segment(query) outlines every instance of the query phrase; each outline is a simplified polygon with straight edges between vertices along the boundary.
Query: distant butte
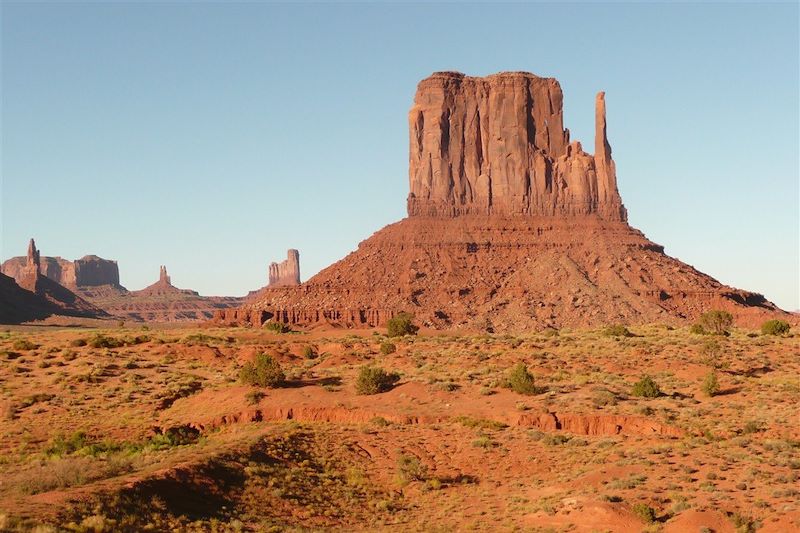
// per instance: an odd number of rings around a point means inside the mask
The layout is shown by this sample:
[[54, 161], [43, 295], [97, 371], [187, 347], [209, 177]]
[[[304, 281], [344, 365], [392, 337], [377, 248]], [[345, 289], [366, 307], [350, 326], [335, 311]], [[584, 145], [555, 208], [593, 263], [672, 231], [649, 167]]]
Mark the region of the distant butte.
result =
[[357, 250], [297, 287], [264, 288], [240, 308], [218, 311], [215, 320], [220, 323], [260, 325], [269, 320], [301, 325], [379, 326], [399, 311], [410, 311], [425, 326], [437, 328], [460, 327], [493, 331], [619, 323], [683, 323], [710, 309], [729, 309], [741, 325], [784, 313], [761, 295], [729, 287], [674, 258], [627, 223], [627, 213], [618, 192], [616, 171], [608, 136], [605, 93], [596, 95], [594, 154], [588, 154], [563, 125], [563, 94], [557, 80], [522, 72], [501, 73], [481, 78], [450, 72], [437, 72], [419, 83], [409, 115], [409, 172], [408, 219], [389, 225], [358, 245]]

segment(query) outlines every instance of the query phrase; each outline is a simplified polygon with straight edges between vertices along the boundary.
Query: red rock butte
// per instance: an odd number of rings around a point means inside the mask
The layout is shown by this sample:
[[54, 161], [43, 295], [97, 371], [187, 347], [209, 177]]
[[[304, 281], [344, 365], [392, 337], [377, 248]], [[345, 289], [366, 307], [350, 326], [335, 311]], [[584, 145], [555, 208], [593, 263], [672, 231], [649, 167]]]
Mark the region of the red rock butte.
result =
[[627, 214], [618, 191], [615, 167], [607, 134], [605, 94], [598, 93], [595, 104], [595, 154], [587, 154], [563, 126], [563, 94], [557, 80], [520, 72], [502, 73], [481, 78], [443, 71], [420, 81], [409, 116], [409, 173], [408, 218], [388, 226], [359, 244], [357, 250], [297, 287], [266, 288], [244, 307], [218, 311], [216, 322], [259, 325], [270, 320], [302, 325], [378, 326], [400, 311], [412, 312], [423, 326], [439, 328], [459, 327], [494, 330], [652, 322], [682, 323], [709, 309], [730, 309], [740, 323], [755, 322], [782, 312], [761, 295], [728, 287], [674, 258], [627, 223]]

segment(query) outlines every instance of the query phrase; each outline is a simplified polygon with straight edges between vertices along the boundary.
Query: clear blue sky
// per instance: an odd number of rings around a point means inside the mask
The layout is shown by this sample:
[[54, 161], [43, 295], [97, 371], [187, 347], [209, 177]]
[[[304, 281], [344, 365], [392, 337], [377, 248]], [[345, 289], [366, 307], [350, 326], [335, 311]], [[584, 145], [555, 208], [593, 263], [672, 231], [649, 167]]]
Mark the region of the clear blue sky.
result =
[[609, 135], [617, 165], [619, 186], [632, 223], [671, 254], [728, 284], [760, 292], [785, 308], [798, 309], [800, 199], [798, 167], [798, 4], [780, 4], [358, 4], [2, 3], [2, 259], [25, 252], [28, 237], [35, 236], [43, 254], [75, 258], [91, 253], [118, 260], [123, 285], [135, 290], [157, 280], [159, 264], [167, 265], [175, 285], [209, 294], [240, 295], [265, 284], [267, 263], [284, 258], [287, 247], [299, 248], [303, 279], [345, 255], [382, 226], [404, 217], [407, 188], [407, 114], [418, 81], [434, 71], [453, 69], [477, 76], [505, 70], [524, 70], [559, 79], [565, 96], [565, 122], [575, 138], [593, 147], [593, 104], [596, 91], [607, 91]]

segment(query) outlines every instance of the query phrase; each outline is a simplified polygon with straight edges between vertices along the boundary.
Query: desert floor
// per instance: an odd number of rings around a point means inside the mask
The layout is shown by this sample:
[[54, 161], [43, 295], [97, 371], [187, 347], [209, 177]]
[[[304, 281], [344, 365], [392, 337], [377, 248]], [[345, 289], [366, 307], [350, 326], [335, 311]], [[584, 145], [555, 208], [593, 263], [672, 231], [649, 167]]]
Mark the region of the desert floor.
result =
[[[730, 532], [800, 530], [800, 336], [776, 337], [736, 328], [728, 337], [691, 334], [687, 328], [631, 327], [632, 336], [612, 336], [601, 330], [566, 330], [510, 335], [427, 332], [388, 340], [383, 329], [275, 333], [267, 330], [136, 327], [104, 329], [15, 327], [0, 331], [0, 530], [153, 531], [413, 530]], [[284, 385], [261, 389], [240, 382], [240, 367], [261, 352], [275, 356], [287, 376]], [[371, 395], [356, 394], [357, 375], [364, 365], [376, 365], [401, 377], [390, 391]], [[536, 380], [532, 395], [506, 388], [510, 369], [522, 361]], [[631, 387], [647, 373], [662, 389], [656, 398], [634, 397]], [[713, 397], [703, 393], [703, 381], [715, 371], [721, 388]], [[395, 353], [382, 354], [381, 345], [394, 344]]]

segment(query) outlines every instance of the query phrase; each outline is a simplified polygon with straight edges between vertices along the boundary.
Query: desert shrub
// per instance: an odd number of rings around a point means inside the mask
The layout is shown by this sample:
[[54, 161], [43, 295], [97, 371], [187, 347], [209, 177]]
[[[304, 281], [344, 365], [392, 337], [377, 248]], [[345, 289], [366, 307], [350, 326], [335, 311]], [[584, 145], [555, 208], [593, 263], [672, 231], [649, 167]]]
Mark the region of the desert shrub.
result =
[[702, 388], [703, 393], [710, 397], [712, 397], [718, 393], [720, 389], [720, 387], [716, 371], [710, 371], [705, 377], [701, 388]]
[[259, 390], [251, 391], [246, 393], [245, 397], [250, 405], [256, 405], [266, 396], [265, 393]]
[[784, 335], [788, 333], [790, 329], [790, 326], [788, 322], [776, 319], [772, 319], [764, 322], [761, 327], [762, 334], [767, 335]]
[[415, 335], [419, 328], [413, 324], [413, 315], [405, 312], [401, 312], [387, 322], [387, 333], [389, 337], [399, 337], [407, 335]]
[[632, 333], [623, 325], [613, 325], [605, 328], [602, 333], [604, 336], [619, 337], [631, 337]]
[[87, 340], [83, 338], [77, 338], [70, 341], [69, 345], [73, 347], [79, 347], [86, 346], [87, 344]]
[[309, 345], [307, 345], [303, 347], [302, 352], [303, 357], [307, 358], [308, 359], [313, 359], [317, 357], [317, 354], [313, 347]]
[[169, 428], [151, 438], [148, 444], [150, 448], [157, 450], [167, 449], [171, 447], [180, 446], [196, 443], [200, 437], [200, 431], [189, 426], [183, 425]]
[[282, 323], [278, 322], [270, 321], [263, 325], [264, 329], [277, 333], [287, 333], [291, 331], [291, 327], [287, 324]]
[[592, 402], [594, 406], [599, 407], [617, 404], [617, 398], [615, 394], [610, 391], [606, 390], [600, 390], [595, 393], [592, 398]]
[[521, 362], [515, 365], [509, 372], [507, 379], [507, 384], [510, 389], [519, 394], [532, 395], [538, 393], [535, 384], [534, 376], [530, 374], [525, 364]]
[[356, 383], [356, 390], [359, 395], [370, 395], [389, 391], [399, 379], [399, 375], [393, 372], [389, 373], [378, 367], [364, 366], [359, 372]]
[[508, 428], [507, 424], [488, 419], [480, 418], [475, 418], [463, 415], [459, 415], [451, 420], [469, 428], [485, 430], [502, 430]]
[[648, 505], [644, 503], [638, 503], [633, 505], [632, 510], [633, 513], [642, 520], [647, 523], [651, 523], [655, 521], [656, 517], [656, 513], [654, 509]]
[[383, 342], [380, 346], [380, 350], [381, 354], [386, 355], [388, 355], [396, 352], [397, 349], [395, 344], [394, 344], [390, 342]]
[[77, 431], [69, 436], [65, 436], [60, 434], [53, 437], [45, 450], [45, 454], [49, 456], [60, 456], [72, 454], [88, 445], [89, 441], [87, 434], [83, 431]]
[[402, 453], [398, 456], [397, 463], [397, 475], [398, 481], [402, 484], [406, 484], [415, 481], [424, 481], [427, 476], [427, 466], [421, 463], [417, 456], [402, 454]]
[[88, 341], [88, 345], [93, 348], [118, 348], [124, 346], [124, 341], [120, 339], [115, 338], [100, 334], [97, 334]]
[[632, 396], [651, 398], [658, 397], [661, 393], [659, 386], [650, 376], [644, 375], [640, 380], [633, 385], [632, 392]]
[[691, 334], [704, 335], [708, 333], [706, 331], [701, 324], [697, 323], [691, 325], [689, 330]]
[[716, 335], [723, 335], [727, 334], [729, 329], [733, 323], [733, 318], [732, 314], [726, 311], [718, 310], [712, 310], [702, 314], [700, 318], [700, 324], [704, 330]]
[[37, 349], [40, 346], [26, 339], [18, 339], [13, 342], [12, 347], [15, 350], [22, 350], [24, 351]]
[[246, 384], [263, 387], [274, 387], [278, 386], [284, 382], [286, 377], [279, 363], [272, 356], [262, 353], [258, 353], [255, 357], [254, 361], [245, 363], [240, 372], [240, 380]]

